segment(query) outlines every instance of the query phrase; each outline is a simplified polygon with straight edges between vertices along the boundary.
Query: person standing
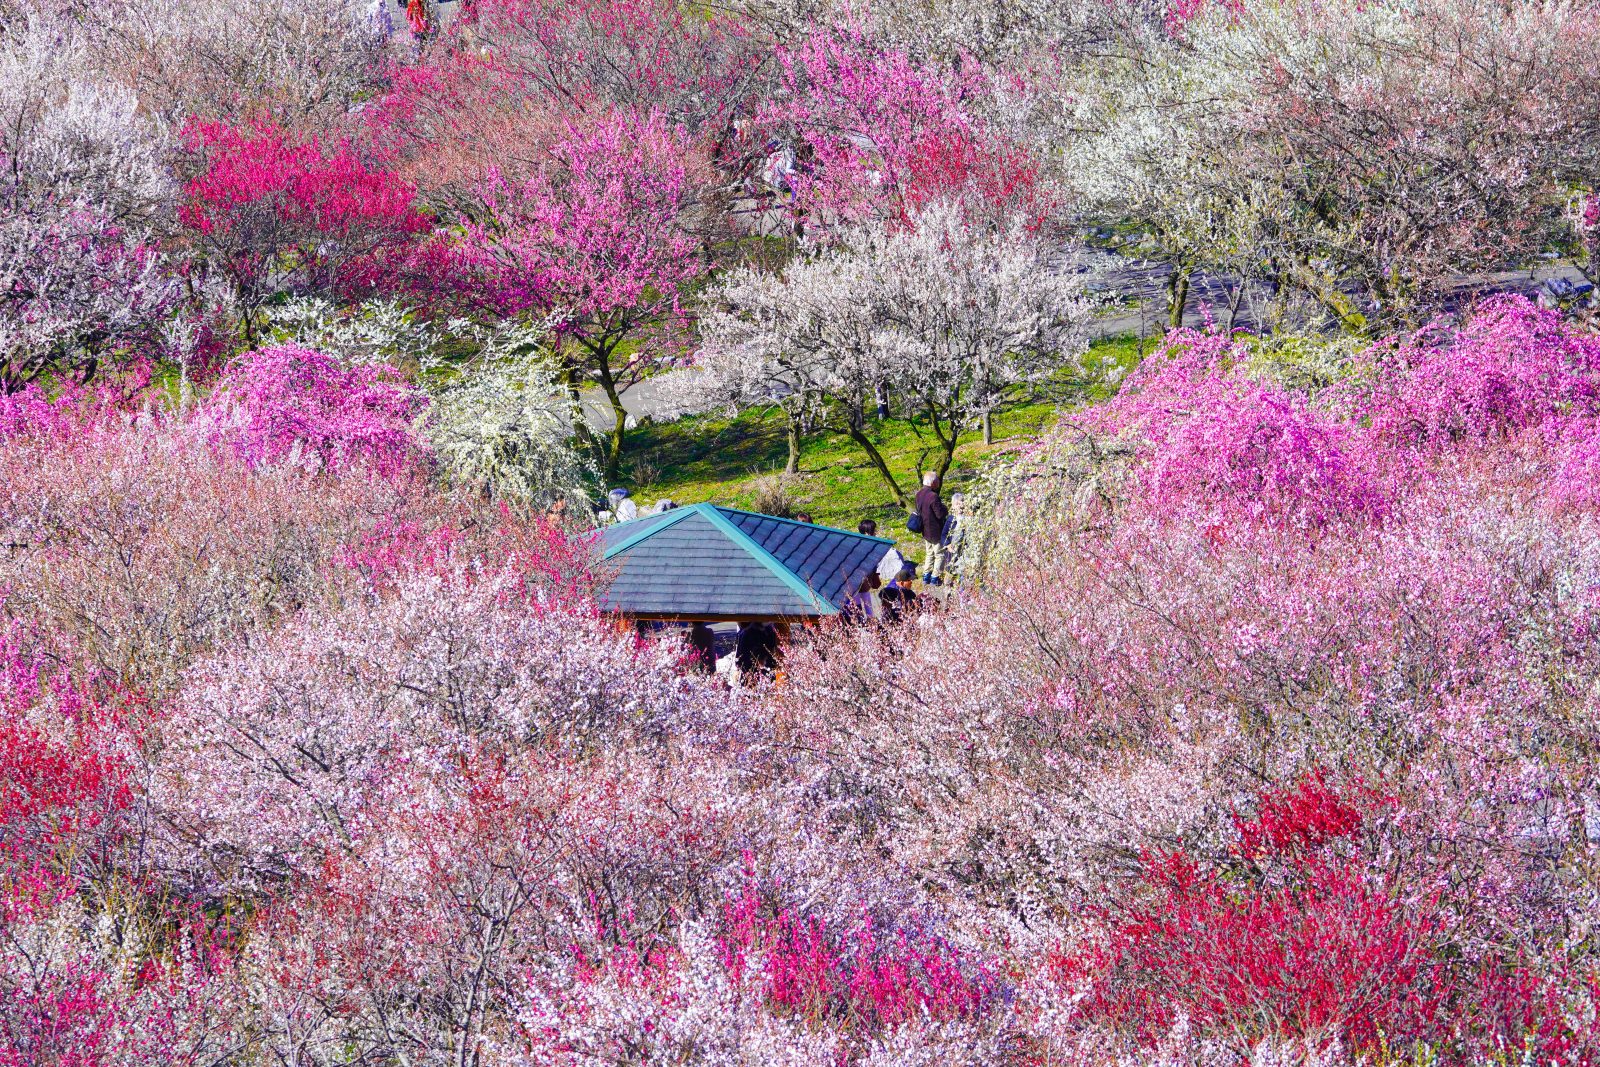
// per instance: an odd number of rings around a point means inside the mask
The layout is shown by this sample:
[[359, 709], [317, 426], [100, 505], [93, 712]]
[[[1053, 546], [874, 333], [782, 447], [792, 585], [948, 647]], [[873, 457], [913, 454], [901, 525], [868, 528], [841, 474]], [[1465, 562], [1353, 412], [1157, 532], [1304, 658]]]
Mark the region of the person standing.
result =
[[949, 510], [940, 495], [942, 483], [940, 476], [935, 472], [927, 472], [923, 478], [923, 485], [915, 497], [914, 506], [921, 525], [921, 534], [925, 542], [924, 583], [930, 585], [942, 585], [945, 566], [945, 553], [944, 536], [946, 523], [949, 517]]
[[869, 622], [877, 617], [874, 594], [881, 584], [877, 574], [869, 572], [861, 581], [856, 591], [847, 597], [840, 607], [840, 618], [847, 623], [862, 624]]
[[688, 636], [688, 643], [690, 651], [689, 663], [691, 670], [704, 675], [713, 675], [716, 671], [716, 663], [715, 636], [709, 625], [702, 621], [693, 624]]
[[779, 643], [776, 629], [769, 623], [751, 621], [743, 625], [737, 639], [735, 655], [741, 682], [752, 682], [759, 677], [769, 676], [777, 669], [779, 656]]
[[952, 494], [949, 504], [949, 512], [942, 540], [945, 575], [959, 582], [963, 574], [962, 560], [966, 520], [965, 497], [963, 493], [957, 492]]
[[[896, 548], [890, 547], [880, 561], [876, 570], [881, 585], [886, 585], [899, 577], [907, 562]], [[877, 525], [874, 519], [862, 519], [858, 525], [858, 532], [864, 536], [877, 537]]]

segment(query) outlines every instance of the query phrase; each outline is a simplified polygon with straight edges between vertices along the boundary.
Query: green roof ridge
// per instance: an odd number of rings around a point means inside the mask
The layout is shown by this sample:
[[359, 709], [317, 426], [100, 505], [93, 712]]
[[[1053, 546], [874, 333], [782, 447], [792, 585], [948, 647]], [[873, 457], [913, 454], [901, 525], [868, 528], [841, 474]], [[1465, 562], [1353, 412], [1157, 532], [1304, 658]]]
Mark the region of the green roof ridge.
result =
[[[699, 513], [704, 504], [674, 509], [667, 513], [667, 517], [653, 523], [645, 523], [642, 528], [606, 550], [601, 558], [607, 560], [657, 533], [687, 518], [692, 514]], [[644, 519], [658, 516], [644, 516], [630, 521], [643, 523]]]

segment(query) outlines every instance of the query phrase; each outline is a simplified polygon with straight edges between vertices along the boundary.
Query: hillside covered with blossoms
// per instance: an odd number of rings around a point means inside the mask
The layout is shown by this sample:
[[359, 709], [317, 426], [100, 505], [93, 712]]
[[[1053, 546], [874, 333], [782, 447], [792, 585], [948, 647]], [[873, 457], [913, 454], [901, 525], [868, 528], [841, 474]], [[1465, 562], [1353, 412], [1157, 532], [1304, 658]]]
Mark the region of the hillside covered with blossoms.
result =
[[[1591, 0], [883, 0], [875, 5], [657, 0], [262, 1], [0, 0], [0, 1067], [521, 1067], [621, 1065], [1551, 1067], [1600, 1064], [1600, 341], [1590, 284], [1600, 279], [1600, 7]], [[774, 675], [730, 681], [698, 669], [683, 635], [617, 624], [594, 548], [597, 502], [637, 461], [631, 391], [658, 396], [651, 421], [768, 417], [793, 473], [813, 442], [837, 442], [899, 523], [914, 483], [970, 458], [960, 579], [897, 622], [830, 619], [793, 630]], [[1096, 347], [1131, 302], [1165, 325], [1121, 365]], [[991, 419], [1048, 401], [1042, 432], [994, 444]], [[915, 466], [884, 444], [889, 424], [916, 434]], [[1567, 279], [1534, 295], [1509, 282], [1535, 268]], [[1155, 288], [1118, 288], [1135, 262]]]

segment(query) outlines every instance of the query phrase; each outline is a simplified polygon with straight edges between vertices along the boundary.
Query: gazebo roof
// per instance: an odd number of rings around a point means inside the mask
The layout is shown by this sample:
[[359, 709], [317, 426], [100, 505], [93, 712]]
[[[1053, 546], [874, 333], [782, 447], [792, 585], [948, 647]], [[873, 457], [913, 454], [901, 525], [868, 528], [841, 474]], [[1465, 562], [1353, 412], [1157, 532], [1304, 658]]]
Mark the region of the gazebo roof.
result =
[[887, 539], [703, 503], [607, 526], [598, 547], [610, 582], [601, 599], [606, 610], [640, 618], [721, 619], [790, 619], [837, 614], [846, 599], [875, 568], [894, 544]]

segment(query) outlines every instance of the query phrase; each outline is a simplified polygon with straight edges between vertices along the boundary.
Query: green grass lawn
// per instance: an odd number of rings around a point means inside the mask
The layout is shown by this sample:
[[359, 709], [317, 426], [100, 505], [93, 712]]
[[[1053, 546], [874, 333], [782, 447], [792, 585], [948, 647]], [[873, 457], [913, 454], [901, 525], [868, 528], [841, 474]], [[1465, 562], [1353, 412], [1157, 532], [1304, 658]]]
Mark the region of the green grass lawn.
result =
[[[787, 455], [784, 420], [776, 410], [751, 410], [733, 417], [705, 416], [642, 426], [630, 432], [624, 463], [624, 480], [642, 509], [664, 497], [683, 505], [708, 501], [756, 511], [780, 510], [773, 495]], [[783, 481], [791, 511], [806, 511], [820, 524], [853, 530], [862, 518], [876, 518], [880, 533], [912, 546], [920, 539], [904, 530], [904, 515], [894, 504], [890, 491], [860, 448], [840, 433], [811, 436], [803, 441], [799, 475]], [[992, 456], [1023, 446], [1054, 420], [1061, 404], [1101, 399], [1114, 388], [1108, 385], [1137, 362], [1139, 355], [1136, 339], [1118, 338], [1096, 342], [1086, 363], [1087, 377], [1051, 383], [1049, 397], [1023, 398], [993, 415], [994, 444], [986, 447], [977, 431], [966, 436], [958, 447], [945, 492], [960, 490]], [[916, 488], [919, 460], [929, 466], [935, 462], [934, 440], [903, 419], [888, 419], [874, 424], [872, 438], [908, 495]]]

